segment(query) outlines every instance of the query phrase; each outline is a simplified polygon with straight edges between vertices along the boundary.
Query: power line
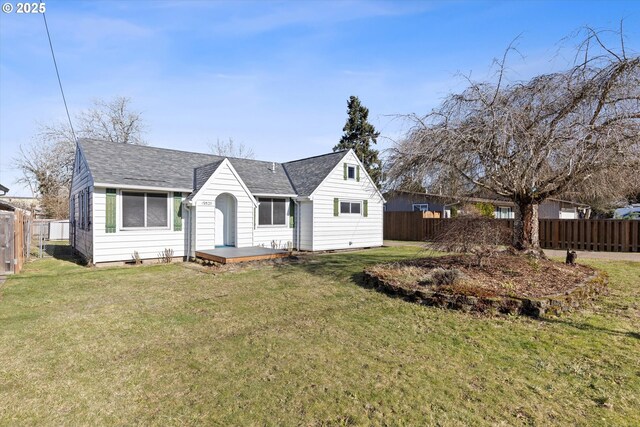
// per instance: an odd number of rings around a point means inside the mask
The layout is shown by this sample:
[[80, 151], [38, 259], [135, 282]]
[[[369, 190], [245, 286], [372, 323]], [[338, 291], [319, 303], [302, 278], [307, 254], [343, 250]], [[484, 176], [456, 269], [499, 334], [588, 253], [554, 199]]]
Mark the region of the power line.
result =
[[[51, 52], [56, 73], [64, 105], [71, 130], [74, 140], [74, 141], [78, 141], [77, 140], [68, 109], [66, 98], [64, 92], [56, 59], [47, 22], [46, 17], [44, 11], [42, 14], [50, 47]], [[39, 0], [40, 4], [43, 0]]]

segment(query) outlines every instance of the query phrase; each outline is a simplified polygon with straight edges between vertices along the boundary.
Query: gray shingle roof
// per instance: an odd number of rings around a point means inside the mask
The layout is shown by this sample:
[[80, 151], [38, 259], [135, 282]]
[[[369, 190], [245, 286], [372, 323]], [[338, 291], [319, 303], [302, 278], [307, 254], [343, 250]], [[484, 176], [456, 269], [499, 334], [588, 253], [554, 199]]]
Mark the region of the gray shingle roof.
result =
[[201, 189], [208, 179], [224, 160], [222, 159], [194, 169], [194, 185], [193, 192], [194, 194]]
[[[144, 146], [114, 143], [89, 139], [80, 139], [79, 143], [95, 183], [115, 185], [135, 185], [153, 187], [192, 189], [197, 191], [221, 163], [224, 157], [207, 154]], [[343, 151], [290, 162], [284, 164], [247, 159], [229, 158], [229, 160], [251, 192], [257, 194], [299, 195], [304, 196], [310, 195], [347, 152]]]
[[288, 162], [283, 164], [296, 192], [300, 196], [308, 196], [321, 184], [324, 179], [342, 159], [346, 155], [348, 151], [340, 151], [319, 156]]
[[116, 185], [140, 185], [153, 187], [193, 189], [194, 169], [222, 159], [211, 155], [127, 144], [117, 144], [109, 142], [86, 139], [80, 139], [79, 143], [95, 182]]

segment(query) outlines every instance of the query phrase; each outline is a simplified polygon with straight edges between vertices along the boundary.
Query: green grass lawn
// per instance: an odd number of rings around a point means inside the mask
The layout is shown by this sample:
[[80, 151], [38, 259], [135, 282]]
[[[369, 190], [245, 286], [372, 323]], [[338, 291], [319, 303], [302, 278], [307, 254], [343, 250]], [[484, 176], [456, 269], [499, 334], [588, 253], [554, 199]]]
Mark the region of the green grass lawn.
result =
[[557, 319], [489, 318], [411, 304], [357, 285], [365, 265], [418, 255], [416, 247], [397, 247], [350, 253], [317, 256], [303, 264], [250, 268], [237, 272], [207, 274], [182, 264], [94, 269], [51, 258], [28, 263], [23, 274], [9, 279], [0, 289], [0, 425], [65, 424], [356, 425], [640, 425], [640, 262], [592, 262], [610, 274], [610, 294], [585, 311]]

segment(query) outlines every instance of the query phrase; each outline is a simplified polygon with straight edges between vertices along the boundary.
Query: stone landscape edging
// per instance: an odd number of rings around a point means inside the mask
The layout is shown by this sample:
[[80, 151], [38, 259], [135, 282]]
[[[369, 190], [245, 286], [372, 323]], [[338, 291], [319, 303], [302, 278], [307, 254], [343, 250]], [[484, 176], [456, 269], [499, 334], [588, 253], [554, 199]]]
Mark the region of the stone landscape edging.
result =
[[532, 317], [539, 317], [547, 315], [553, 315], [557, 316], [577, 309], [595, 297], [605, 292], [608, 279], [604, 272], [597, 272], [570, 290], [562, 294], [533, 298], [509, 296], [483, 297], [449, 293], [437, 290], [433, 291], [426, 288], [410, 289], [382, 280], [365, 269], [364, 274], [364, 284], [384, 293], [397, 296], [409, 301], [424, 305], [439, 307], [470, 312], [512, 314], [526, 315]]

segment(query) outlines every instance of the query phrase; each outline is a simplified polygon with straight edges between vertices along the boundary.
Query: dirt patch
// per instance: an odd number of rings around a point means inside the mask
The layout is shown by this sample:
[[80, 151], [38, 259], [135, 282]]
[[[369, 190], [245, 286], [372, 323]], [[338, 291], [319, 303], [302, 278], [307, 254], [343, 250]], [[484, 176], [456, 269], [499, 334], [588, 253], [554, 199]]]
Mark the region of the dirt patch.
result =
[[517, 313], [538, 316], [547, 313], [557, 314], [574, 309], [605, 290], [606, 278], [593, 268], [582, 265], [570, 266], [560, 262], [502, 252], [491, 258], [489, 262], [480, 267], [472, 256], [458, 255], [418, 259], [402, 262], [377, 265], [365, 270], [365, 280], [368, 284], [388, 293], [395, 294], [430, 305], [445, 306], [451, 308], [475, 311], [497, 311], [505, 313]]

